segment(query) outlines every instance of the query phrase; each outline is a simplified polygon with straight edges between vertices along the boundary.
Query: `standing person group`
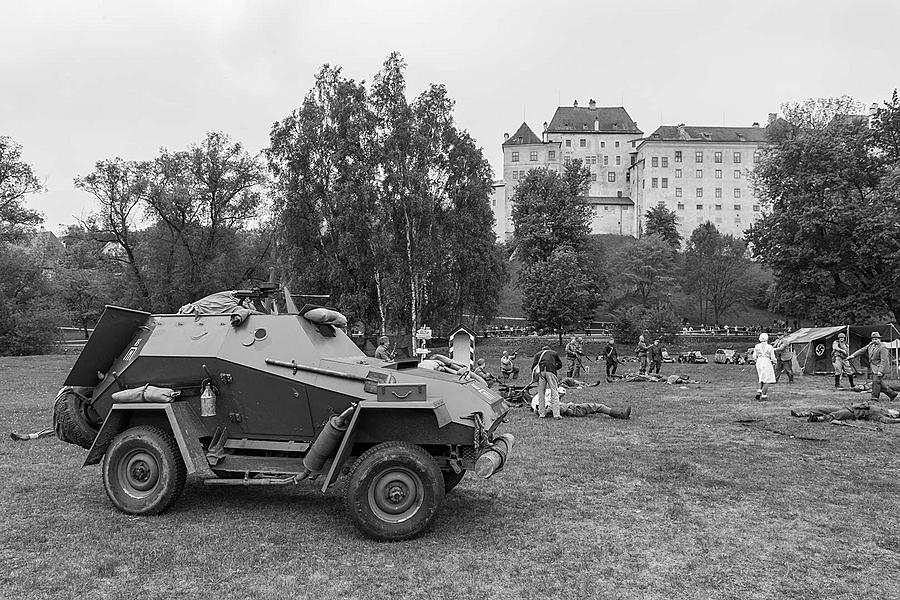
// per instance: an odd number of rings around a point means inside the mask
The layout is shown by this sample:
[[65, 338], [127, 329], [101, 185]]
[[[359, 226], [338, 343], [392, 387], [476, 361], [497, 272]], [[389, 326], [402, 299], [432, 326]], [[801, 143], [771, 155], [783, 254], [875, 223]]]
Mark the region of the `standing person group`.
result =
[[532, 365], [532, 372], [537, 375], [539, 407], [538, 416], [543, 419], [546, 415], [546, 405], [545, 401], [547, 389], [549, 390], [552, 410], [554, 419], [561, 419], [558, 386], [558, 370], [562, 368], [562, 363], [558, 354], [545, 344], [542, 350], [535, 354]]
[[584, 357], [583, 346], [583, 342], [581, 337], [573, 337], [565, 347], [565, 352], [568, 364], [567, 373], [567, 377], [580, 378], [583, 367], [582, 357]]
[[768, 344], [768, 335], [762, 332], [759, 336], [759, 343], [754, 347], [753, 351], [759, 384], [755, 400], [768, 401], [768, 386], [775, 382], [775, 375], [773, 364], [776, 360], [773, 347]]

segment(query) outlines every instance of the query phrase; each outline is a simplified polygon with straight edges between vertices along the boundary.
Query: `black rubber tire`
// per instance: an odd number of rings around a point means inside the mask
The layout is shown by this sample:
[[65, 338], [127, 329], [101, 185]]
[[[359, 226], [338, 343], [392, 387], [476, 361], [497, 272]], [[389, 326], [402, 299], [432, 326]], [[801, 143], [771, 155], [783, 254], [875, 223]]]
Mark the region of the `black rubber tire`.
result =
[[102, 424], [102, 420], [93, 409], [85, 396], [72, 388], [64, 388], [58, 393], [53, 412], [53, 428], [58, 438], [63, 441], [89, 449], [97, 435]]
[[[412, 538], [422, 533], [432, 523], [443, 500], [445, 482], [438, 464], [430, 454], [417, 445], [405, 442], [386, 442], [369, 449], [358, 458], [349, 472], [345, 499], [346, 505], [358, 529], [365, 534], [379, 541], [398, 541]], [[388, 497], [387, 492], [395, 493], [397, 499]]]
[[462, 470], [459, 474], [452, 470], [442, 470], [442, 474], [443, 476], [445, 493], [449, 493], [459, 484], [466, 474], [467, 470]]
[[172, 505], [182, 492], [186, 477], [186, 469], [174, 437], [168, 432], [153, 426], [138, 426], [126, 430], [114, 438], [104, 457], [102, 470], [104, 486], [111, 501], [122, 512], [133, 515], [153, 515], [164, 511]]

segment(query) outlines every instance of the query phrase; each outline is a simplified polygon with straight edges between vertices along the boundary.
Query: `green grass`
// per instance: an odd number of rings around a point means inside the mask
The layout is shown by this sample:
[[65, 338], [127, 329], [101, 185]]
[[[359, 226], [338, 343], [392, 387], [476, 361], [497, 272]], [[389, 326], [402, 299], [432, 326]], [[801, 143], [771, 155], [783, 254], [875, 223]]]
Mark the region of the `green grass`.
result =
[[[98, 467], [80, 468], [86, 451], [51, 438], [28, 442], [0, 441], [0, 598], [198, 598], [627, 598], [900, 598], [896, 454], [900, 445], [900, 425], [878, 431], [811, 423], [787, 415], [791, 405], [845, 404], [863, 397], [833, 390], [829, 378], [802, 376], [795, 385], [774, 386], [770, 404], [754, 403], [755, 373], [751, 367], [709, 365], [664, 365], [664, 373], [680, 372], [712, 383], [688, 386], [618, 383], [570, 392], [568, 399], [635, 407], [631, 422], [596, 416], [553, 422], [514, 408], [507, 429], [518, 439], [508, 468], [487, 482], [469, 476], [448, 497], [432, 529], [417, 540], [393, 544], [376, 543], [358, 534], [344, 511], [338, 490], [323, 496], [310, 483], [288, 488], [210, 488], [190, 479], [182, 497], [169, 513], [149, 518], [129, 517], [113, 509], [105, 495]], [[0, 427], [30, 431], [50, 423], [50, 404], [73, 359], [57, 356], [0, 359]]]

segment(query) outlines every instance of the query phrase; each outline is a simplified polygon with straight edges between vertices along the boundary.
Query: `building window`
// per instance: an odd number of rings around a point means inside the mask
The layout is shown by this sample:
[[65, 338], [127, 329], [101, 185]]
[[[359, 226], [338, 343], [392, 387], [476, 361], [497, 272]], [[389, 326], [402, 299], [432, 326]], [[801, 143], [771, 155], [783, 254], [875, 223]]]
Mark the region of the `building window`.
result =
[[733, 156], [733, 162], [737, 164], [742, 162], [742, 156], [740, 152], [735, 152]]
[[583, 148], [586, 147], [586, 140], [585, 138], [581, 138], [579, 142], [579, 146]]
[[668, 187], [668, 178], [662, 178], [661, 181], [661, 186], [663, 189], [667, 189]]
[[696, 204], [696, 210], [703, 210], [703, 204]]
[[678, 203], [677, 205], [677, 209], [680, 210], [684, 210], [685, 206], [683, 203]]
[[651, 166], [653, 167], [657, 167], [659, 166], [659, 162], [658, 157], [654, 156], [651, 160]]
[[753, 152], [753, 161], [754, 163], [759, 161], [761, 157], [761, 151], [757, 150]]
[[616, 166], [621, 166], [621, 157], [622, 156], [618, 155], [616, 157]]
[[618, 141], [615, 142], [615, 147], [618, 148], [620, 147], [620, 142]]
[[635, 148], [635, 143], [633, 140], [631, 143], [631, 147], [634, 148]]
[[740, 211], [741, 209], [741, 205], [739, 204], [734, 204], [733, 207], [735, 211]]
[[633, 165], [635, 164], [636, 160], [636, 156], [635, 154], [631, 154], [630, 157], [630, 164]]
[[609, 157], [608, 155], [604, 155], [603, 158], [603, 164], [604, 166], [608, 166], [609, 162]]
[[616, 180], [616, 173], [614, 172], [609, 172], [608, 175], [608, 182], [615, 182]]
[[621, 198], [622, 196], [623, 198], [623, 193], [620, 189], [618, 192], [617, 190], [617, 197]]
[[753, 209], [754, 212], [759, 212], [760, 208], [759, 205], [753, 205], [752, 209]]
[[722, 170], [720, 169], [716, 169], [715, 172], [715, 178], [717, 179], [721, 179], [722, 177]]
[[703, 152], [701, 151], [697, 151], [699, 152], [695, 152], [695, 162], [698, 163], [702, 163], [703, 161]]
[[722, 163], [722, 152], [719, 151], [714, 153], [714, 162], [717, 163]]
[[658, 178], [655, 177], [651, 179], [651, 188], [655, 188], [654, 189], [658, 187]]
[[627, 206], [623, 206], [622, 208], [623, 212], [629, 210], [629, 207]]
[[716, 204], [715, 206], [715, 210], [720, 210], [722, 209], [722, 205], [720, 204]]
[[702, 169], [697, 169], [695, 172], [695, 177], [697, 178], [701, 178], [703, 177], [703, 173]]
[[519, 162], [519, 153], [517, 152], [512, 152], [512, 162]]
[[734, 198], [741, 198], [741, 189], [739, 188], [735, 188], [734, 191]]
[[530, 151], [530, 161], [535, 162], [538, 160], [538, 154], [536, 151], [532, 151], [531, 153]]
[[556, 160], [556, 151], [554, 150], [550, 150], [548, 153], [548, 159], [552, 161], [555, 160]]
[[722, 218], [720, 217], [715, 217], [715, 222], [718, 223], [722, 223]]
[[566, 147], [571, 147], [571, 139], [566, 139], [565, 142]]
[[734, 179], [740, 179], [741, 177], [741, 170], [737, 169], [738, 170], [734, 170]]
[[514, 180], [518, 180], [519, 178], [519, 172], [514, 170], [513, 172], [512, 170], [512, 177]]
[[664, 156], [665, 157], [661, 157], [661, 165], [663, 168], [667, 168], [668, 166], [668, 157]]
[[496, 198], [492, 198], [492, 207], [496, 207]]
[[696, 188], [696, 197], [699, 197], [697, 198], [703, 197], [703, 188]]
[[564, 163], [566, 166], [570, 165], [572, 161], [571, 157], [567, 156], [564, 159]]
[[682, 197], [682, 188], [678, 187], [676, 188], [675, 189], [675, 196], [678, 197]]
[[665, 201], [661, 200], [657, 203], [658, 208], [659, 207], [665, 207], [666, 204]]
[[674, 162], [679, 163], [683, 162], [682, 161], [682, 151], [675, 151], [674, 156]]
[[742, 223], [741, 218], [740, 216], [736, 216], [734, 219], [734, 223], [737, 225], [739, 225]]
[[597, 180], [597, 174], [595, 173], [591, 173], [591, 180], [592, 182], [596, 182]]
[[722, 196], [722, 188], [715, 188], [715, 197], [717, 198], [721, 198]]
[[682, 170], [680, 169], [675, 169], [675, 178], [681, 178], [682, 176]]
[[600, 147], [603, 148], [605, 148], [605, 141], [601, 141], [600, 143]]

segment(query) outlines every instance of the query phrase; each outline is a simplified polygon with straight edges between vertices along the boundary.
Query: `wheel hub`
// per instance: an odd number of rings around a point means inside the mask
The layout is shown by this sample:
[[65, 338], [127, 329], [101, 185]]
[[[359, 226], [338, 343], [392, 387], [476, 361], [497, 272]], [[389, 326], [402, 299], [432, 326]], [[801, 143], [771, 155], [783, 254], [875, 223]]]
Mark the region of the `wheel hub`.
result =
[[124, 457], [119, 464], [119, 479], [122, 490], [133, 497], [144, 497], [151, 493], [160, 481], [160, 470], [159, 463], [153, 455], [143, 449], [133, 451]]
[[417, 473], [405, 468], [394, 468], [381, 474], [373, 480], [369, 487], [368, 494], [369, 507], [378, 518], [386, 522], [395, 523], [400, 523], [414, 516], [423, 505], [425, 485]]
[[392, 485], [388, 491], [387, 497], [391, 502], [395, 504], [399, 504], [406, 497], [407, 493], [405, 486], [399, 485]]

